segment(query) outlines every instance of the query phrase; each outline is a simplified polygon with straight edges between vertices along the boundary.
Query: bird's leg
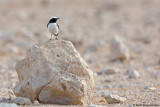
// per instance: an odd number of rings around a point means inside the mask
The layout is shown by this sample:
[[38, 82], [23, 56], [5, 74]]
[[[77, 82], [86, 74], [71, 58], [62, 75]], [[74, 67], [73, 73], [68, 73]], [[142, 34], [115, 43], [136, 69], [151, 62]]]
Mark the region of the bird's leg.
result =
[[51, 36], [50, 40], [52, 40], [52, 33]]
[[55, 34], [56, 38], [57, 41], [58, 39], [58, 34]]

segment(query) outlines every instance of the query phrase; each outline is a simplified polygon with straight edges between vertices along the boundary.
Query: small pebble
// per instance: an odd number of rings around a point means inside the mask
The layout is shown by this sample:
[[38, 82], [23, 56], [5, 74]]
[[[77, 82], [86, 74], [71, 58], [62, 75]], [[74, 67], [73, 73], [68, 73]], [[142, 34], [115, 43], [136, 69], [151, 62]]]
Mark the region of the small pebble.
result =
[[13, 99], [13, 102], [20, 105], [29, 105], [33, 103], [31, 102], [30, 99], [22, 97], [15, 97], [17, 98]]
[[112, 88], [112, 87], [108, 85], [104, 85], [103, 88], [107, 88], [108, 89]]
[[135, 70], [130, 70], [128, 73], [129, 78], [138, 78], [139, 76], [139, 72]]
[[106, 79], [105, 82], [109, 82], [109, 83], [113, 81], [111, 80]]

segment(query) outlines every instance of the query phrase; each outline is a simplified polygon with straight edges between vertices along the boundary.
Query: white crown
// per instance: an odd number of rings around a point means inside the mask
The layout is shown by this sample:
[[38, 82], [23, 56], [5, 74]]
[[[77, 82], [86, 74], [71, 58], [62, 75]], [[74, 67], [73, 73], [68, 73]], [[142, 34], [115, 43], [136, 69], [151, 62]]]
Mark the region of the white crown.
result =
[[53, 16], [49, 19], [56, 18], [58, 17], [55, 16]]

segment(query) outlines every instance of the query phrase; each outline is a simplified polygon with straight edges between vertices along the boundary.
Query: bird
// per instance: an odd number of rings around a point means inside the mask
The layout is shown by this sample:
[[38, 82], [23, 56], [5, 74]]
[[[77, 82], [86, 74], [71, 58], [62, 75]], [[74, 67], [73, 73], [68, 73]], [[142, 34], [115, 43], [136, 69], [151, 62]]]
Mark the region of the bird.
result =
[[59, 25], [56, 23], [59, 18], [54, 16], [52, 17], [51, 17], [47, 25], [47, 27], [51, 35], [50, 41], [51, 39], [52, 41], [52, 35], [56, 36], [56, 39], [59, 39], [57, 38], [59, 31]]

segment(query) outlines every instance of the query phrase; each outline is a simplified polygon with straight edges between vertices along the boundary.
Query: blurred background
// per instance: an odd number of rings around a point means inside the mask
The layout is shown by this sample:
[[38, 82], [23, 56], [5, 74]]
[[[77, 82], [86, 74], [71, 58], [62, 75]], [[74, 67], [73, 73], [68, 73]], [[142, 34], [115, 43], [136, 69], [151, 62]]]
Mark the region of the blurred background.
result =
[[[71, 41], [78, 51], [94, 72], [96, 86], [96, 90], [105, 90], [109, 93], [115, 93], [121, 96], [127, 97], [130, 101], [126, 103], [158, 102], [160, 98], [160, 0], [0, 0], [0, 88], [7, 88], [12, 89], [18, 81], [18, 77], [14, 68], [16, 63], [23, 58], [24, 58], [28, 49], [35, 44], [46, 41], [50, 39], [50, 35], [47, 29], [47, 24], [51, 16], [56, 16], [60, 18], [57, 23], [59, 24], [60, 28], [59, 38]], [[130, 71], [137, 71], [135, 74], [131, 72], [131, 74], [127, 73]]]

